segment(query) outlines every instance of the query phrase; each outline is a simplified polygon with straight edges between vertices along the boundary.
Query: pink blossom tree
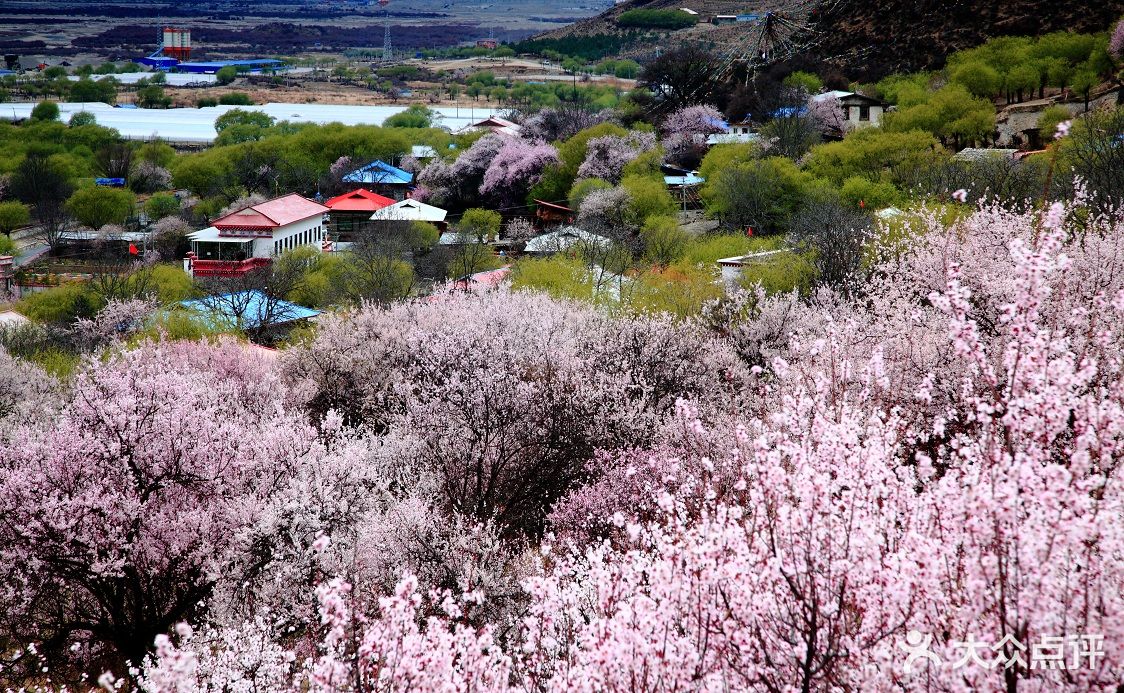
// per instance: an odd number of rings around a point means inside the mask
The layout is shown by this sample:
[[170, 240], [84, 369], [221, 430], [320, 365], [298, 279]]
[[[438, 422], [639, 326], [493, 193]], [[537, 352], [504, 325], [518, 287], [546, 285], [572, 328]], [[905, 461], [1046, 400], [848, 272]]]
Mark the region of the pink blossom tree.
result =
[[1109, 42], [1109, 51], [1119, 59], [1124, 59], [1124, 19], [1120, 19], [1115, 26]]
[[819, 99], [812, 98], [807, 101], [808, 116], [821, 133], [837, 134], [846, 132], [848, 125], [844, 110], [838, 98], [833, 96]]
[[91, 364], [76, 379], [73, 398], [52, 426], [21, 428], [13, 441], [0, 442], [0, 509], [6, 519], [1, 530], [4, 628], [22, 642], [37, 642], [59, 667], [70, 660], [82, 665], [139, 663], [156, 637], [178, 621], [195, 617], [219, 581], [247, 576], [228, 574], [247, 530], [279, 480], [277, 471], [292, 467], [310, 447], [308, 427], [278, 411], [278, 385], [265, 366], [233, 343], [216, 348], [188, 342], [146, 346]]
[[[54, 413], [60, 401], [59, 383], [36, 365], [13, 357], [4, 347], [0, 345], [0, 440], [4, 437], [6, 430], [14, 429], [21, 423], [32, 420], [36, 417], [48, 417]], [[34, 339], [40, 339], [39, 328], [31, 327], [18, 329], [35, 331]], [[15, 334], [1, 336], [14, 339]], [[16, 328], [0, 328], [14, 332]]]
[[677, 136], [702, 136], [725, 133], [725, 118], [722, 113], [712, 106], [706, 105], [687, 106], [672, 113], [666, 118], [661, 127], [666, 137]]
[[560, 159], [557, 150], [551, 145], [540, 142], [530, 142], [520, 139], [509, 138], [488, 166], [478, 192], [496, 200], [499, 204], [507, 206], [521, 202], [530, 188], [540, 180], [545, 169], [550, 165], [559, 163]]
[[452, 164], [439, 161], [431, 162], [418, 176], [418, 182], [428, 189], [432, 198], [436, 203], [452, 206], [470, 206], [478, 194], [486, 173], [495, 158], [512, 139], [496, 134], [487, 134], [477, 140], [466, 150], [461, 153]]
[[642, 154], [656, 148], [658, 144], [654, 133], [644, 132], [632, 132], [626, 137], [608, 135], [591, 139], [588, 143], [586, 157], [577, 172], [578, 178], [598, 178], [614, 182], [619, 182], [625, 165], [634, 160]]

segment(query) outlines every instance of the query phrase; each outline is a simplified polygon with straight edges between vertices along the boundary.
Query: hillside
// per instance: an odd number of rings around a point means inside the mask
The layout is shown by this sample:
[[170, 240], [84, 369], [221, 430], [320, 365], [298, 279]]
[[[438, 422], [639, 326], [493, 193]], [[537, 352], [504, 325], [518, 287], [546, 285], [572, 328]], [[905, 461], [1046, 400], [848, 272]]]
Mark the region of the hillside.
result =
[[[1124, 0], [1107, 0], [1095, 3], [1077, 3], [1040, 0], [882, 0], [875, 5], [853, 0], [821, 3], [825, 8], [812, 15], [806, 12], [811, 3], [792, 0], [770, 3], [718, 0], [630, 0], [592, 18], [535, 37], [539, 39], [565, 39], [610, 34], [624, 37], [628, 32], [615, 24], [621, 13], [633, 9], [671, 9], [689, 7], [708, 19], [718, 14], [777, 12], [804, 21], [811, 30], [795, 41], [813, 39], [809, 48], [801, 54], [799, 61], [828, 62], [840, 68], [850, 79], [868, 81], [896, 72], [938, 68], [949, 53], [980, 44], [987, 39], [1000, 36], [1037, 35], [1054, 31], [1104, 32], [1124, 11]], [[642, 58], [661, 46], [664, 50], [681, 42], [697, 42], [720, 51], [753, 41], [760, 29], [752, 23], [718, 26], [703, 22], [693, 27], [667, 32], [649, 32], [623, 45], [621, 53]]]

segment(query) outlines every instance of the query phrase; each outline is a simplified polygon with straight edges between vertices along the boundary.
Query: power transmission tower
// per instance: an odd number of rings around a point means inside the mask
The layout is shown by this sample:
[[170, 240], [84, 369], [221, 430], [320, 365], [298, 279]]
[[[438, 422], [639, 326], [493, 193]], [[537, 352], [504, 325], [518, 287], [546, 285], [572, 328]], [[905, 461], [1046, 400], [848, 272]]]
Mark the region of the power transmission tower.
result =
[[388, 63], [392, 61], [392, 50], [391, 33], [389, 15], [389, 11], [387, 10], [385, 15], [384, 36], [384, 43], [383, 47], [382, 60], [384, 63]]

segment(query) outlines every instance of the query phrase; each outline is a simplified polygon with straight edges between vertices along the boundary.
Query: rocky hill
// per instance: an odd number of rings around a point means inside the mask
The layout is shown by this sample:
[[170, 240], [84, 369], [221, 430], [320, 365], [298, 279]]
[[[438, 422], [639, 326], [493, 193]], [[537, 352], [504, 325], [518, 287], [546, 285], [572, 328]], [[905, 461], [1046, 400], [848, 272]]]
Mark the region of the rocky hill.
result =
[[798, 58], [798, 62], [827, 62], [839, 68], [851, 80], [872, 81], [893, 72], [940, 68], [949, 53], [1001, 36], [1036, 35], [1056, 31], [1098, 32], [1107, 30], [1124, 12], [1124, 0], [1101, 0], [1097, 2], [1076, 2], [1052, 0], [879, 0], [876, 4], [855, 0], [840, 0], [817, 3], [806, 0], [780, 0], [776, 2], [733, 2], [726, 0], [630, 0], [594, 17], [540, 36], [549, 39], [574, 38], [601, 34], [624, 35], [629, 32], [616, 24], [621, 14], [629, 9], [676, 9], [684, 7], [695, 10], [704, 21], [693, 27], [667, 32], [650, 32], [627, 43], [621, 52], [640, 57], [658, 47], [666, 49], [682, 42], [698, 42], [720, 51], [744, 43], [752, 43], [760, 29], [754, 23], [720, 26], [708, 22], [715, 14], [763, 13], [771, 11], [792, 18], [809, 29], [792, 37], [795, 41], [808, 44]]

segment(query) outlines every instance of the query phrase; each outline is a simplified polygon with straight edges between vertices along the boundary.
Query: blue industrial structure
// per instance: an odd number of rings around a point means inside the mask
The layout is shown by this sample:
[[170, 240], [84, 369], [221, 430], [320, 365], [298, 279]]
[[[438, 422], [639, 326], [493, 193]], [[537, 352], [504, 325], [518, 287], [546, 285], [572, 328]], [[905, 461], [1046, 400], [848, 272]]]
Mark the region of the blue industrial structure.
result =
[[283, 64], [282, 60], [272, 59], [251, 59], [246, 60], [209, 61], [205, 62], [185, 62], [175, 65], [175, 70], [181, 72], [204, 74], [213, 74], [224, 67], [232, 66], [241, 71], [259, 71], [280, 68]]

